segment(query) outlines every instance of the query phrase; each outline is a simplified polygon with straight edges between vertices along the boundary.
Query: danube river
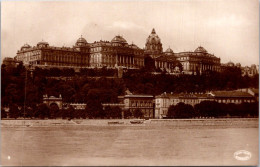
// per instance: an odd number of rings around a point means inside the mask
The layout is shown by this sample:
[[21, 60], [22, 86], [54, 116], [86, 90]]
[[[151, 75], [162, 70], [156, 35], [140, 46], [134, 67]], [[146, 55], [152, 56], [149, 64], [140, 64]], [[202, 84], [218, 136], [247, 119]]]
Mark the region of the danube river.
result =
[[[22, 166], [40, 165], [43, 166], [52, 166], [109, 165], [212, 165], [258, 165], [258, 119], [251, 121], [241, 119], [235, 125], [231, 122], [218, 125], [214, 124], [214, 120], [209, 120], [213, 124], [201, 125], [183, 124], [179, 121], [178, 126], [170, 121], [162, 123], [155, 123], [136, 125], [127, 124], [119, 125], [94, 125], [86, 125], [82, 124], [74, 125], [44, 126], [1, 126], [1, 165]], [[234, 157], [234, 153], [240, 150], [247, 150], [250, 154], [250, 159], [246, 160], [238, 160]]]

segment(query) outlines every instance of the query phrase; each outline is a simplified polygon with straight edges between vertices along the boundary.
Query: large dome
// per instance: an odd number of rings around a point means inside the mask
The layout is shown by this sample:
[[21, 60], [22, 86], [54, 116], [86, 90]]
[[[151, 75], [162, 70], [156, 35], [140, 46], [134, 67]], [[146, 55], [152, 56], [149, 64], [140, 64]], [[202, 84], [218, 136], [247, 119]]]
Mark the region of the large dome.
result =
[[85, 46], [87, 43], [86, 39], [81, 36], [77, 41], [76, 44], [76, 46]]
[[159, 37], [156, 33], [154, 29], [153, 29], [151, 33], [148, 38], [147, 38], [145, 47], [146, 51], [148, 51], [152, 53], [157, 54], [162, 52], [162, 45], [161, 41]]
[[200, 45], [197, 49], [196, 48], [194, 52], [196, 52], [207, 53], [207, 51], [201, 46]]
[[48, 47], [49, 45], [49, 43], [42, 40], [42, 41], [37, 43], [37, 47]]
[[118, 35], [114, 37], [111, 41], [113, 43], [120, 43], [127, 44], [127, 42], [122, 36]]
[[32, 47], [28, 44], [24, 44], [21, 48], [21, 50], [26, 50]]

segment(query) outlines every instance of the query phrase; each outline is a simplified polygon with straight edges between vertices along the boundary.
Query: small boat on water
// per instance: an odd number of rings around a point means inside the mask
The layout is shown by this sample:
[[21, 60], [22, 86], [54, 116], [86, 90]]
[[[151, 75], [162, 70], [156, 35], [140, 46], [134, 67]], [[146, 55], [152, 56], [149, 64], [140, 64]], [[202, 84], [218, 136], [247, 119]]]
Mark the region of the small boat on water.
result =
[[124, 124], [124, 122], [114, 121], [110, 121], [112, 122], [108, 122], [109, 125], [118, 124]]
[[143, 124], [145, 122], [142, 120], [134, 120], [129, 122], [132, 124]]

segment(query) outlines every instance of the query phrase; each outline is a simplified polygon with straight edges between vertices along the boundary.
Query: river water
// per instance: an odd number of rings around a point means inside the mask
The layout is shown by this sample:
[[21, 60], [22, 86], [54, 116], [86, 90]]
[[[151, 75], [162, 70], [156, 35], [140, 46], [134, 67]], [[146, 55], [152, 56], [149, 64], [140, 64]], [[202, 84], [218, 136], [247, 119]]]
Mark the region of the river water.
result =
[[[148, 126], [144, 125], [110, 126], [80, 125], [36, 127], [1, 127], [1, 165], [22, 166], [36, 165], [47, 166], [51, 166], [110, 165], [211, 165], [258, 165], [258, 120], [255, 126], [246, 126], [244, 122], [242, 126], [235, 127], [233, 126], [176, 126], [169, 124]], [[238, 160], [234, 158], [234, 153], [240, 150], [248, 150], [251, 154], [251, 159], [244, 161]]]

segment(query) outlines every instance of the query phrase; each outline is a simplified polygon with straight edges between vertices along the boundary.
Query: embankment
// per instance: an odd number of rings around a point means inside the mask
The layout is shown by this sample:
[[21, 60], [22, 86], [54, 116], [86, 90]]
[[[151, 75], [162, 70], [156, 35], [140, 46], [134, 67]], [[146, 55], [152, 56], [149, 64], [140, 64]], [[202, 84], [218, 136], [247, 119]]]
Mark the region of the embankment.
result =
[[[81, 125], [104, 126], [106, 125], [111, 126], [117, 126], [132, 125], [129, 121], [136, 120], [138, 119], [76, 119], [70, 120], [56, 119], [52, 120], [50, 119], [48, 120], [1, 120], [1, 127], [8, 127], [25, 126], [29, 127], [34, 126], [32, 127], [43, 126], [64, 126]], [[162, 126], [166, 125], [181, 126], [221, 126], [242, 127], [246, 126], [253, 127], [258, 127], [258, 118], [226, 118], [224, 119], [156, 119], [144, 120], [144, 123], [141, 125], [152, 126]], [[116, 124], [114, 124], [108, 124], [108, 122], [112, 123], [112, 122]]]

